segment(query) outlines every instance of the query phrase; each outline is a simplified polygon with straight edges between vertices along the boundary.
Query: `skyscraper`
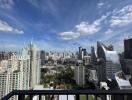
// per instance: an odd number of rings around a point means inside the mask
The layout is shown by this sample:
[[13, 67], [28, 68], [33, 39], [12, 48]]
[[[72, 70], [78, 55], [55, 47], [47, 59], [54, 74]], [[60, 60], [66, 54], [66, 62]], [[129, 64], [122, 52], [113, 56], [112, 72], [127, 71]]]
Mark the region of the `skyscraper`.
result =
[[115, 51], [111, 49], [110, 49], [102, 43], [101, 42], [97, 42], [97, 53], [98, 59], [103, 59], [104, 63], [105, 64], [101, 64], [104, 66], [100, 69], [105, 72], [100, 72], [100, 74], [105, 74], [103, 76], [107, 78], [105, 79], [113, 79], [116, 72], [120, 71], [121, 70], [121, 66], [119, 61], [119, 57], [116, 51]]
[[[124, 65], [122, 66], [124, 70], [129, 70], [131, 75], [131, 78], [132, 76], [132, 38], [128, 39], [125, 39], [124, 42]], [[132, 83], [132, 77], [131, 80], [130, 78], [131, 85]]]
[[79, 47], [79, 48], [78, 60], [83, 60], [84, 56], [88, 55], [87, 54], [87, 52], [85, 48]]
[[7, 74], [4, 70], [4, 72], [0, 72], [0, 98], [4, 96], [5, 96], [6, 92], [6, 84]]
[[46, 56], [46, 52], [43, 50], [41, 50], [40, 53], [41, 65], [44, 65], [45, 64]]
[[125, 59], [132, 59], [132, 38], [128, 39], [125, 39], [124, 42], [124, 55]]
[[83, 48], [81, 52], [81, 56], [82, 60], [84, 57], [85, 55], [86, 57], [87, 53], [86, 49]]
[[97, 59], [94, 47], [91, 47], [91, 63], [94, 64], [97, 60]]
[[82, 47], [79, 47], [79, 51], [78, 58], [80, 60], [82, 60]]
[[30, 87], [33, 88], [34, 88], [34, 86], [40, 83], [40, 52], [39, 52], [37, 47], [36, 46], [32, 41], [29, 46], [30, 60], [30, 70], [31, 68], [30, 72], [31, 71], [30, 75], [31, 73], [30, 80]]

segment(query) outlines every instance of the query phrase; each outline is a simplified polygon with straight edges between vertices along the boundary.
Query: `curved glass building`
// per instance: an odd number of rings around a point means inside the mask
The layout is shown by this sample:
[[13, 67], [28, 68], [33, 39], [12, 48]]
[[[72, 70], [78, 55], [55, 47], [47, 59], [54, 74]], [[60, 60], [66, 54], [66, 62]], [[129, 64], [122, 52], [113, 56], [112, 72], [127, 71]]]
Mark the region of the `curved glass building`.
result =
[[102, 65], [100, 65], [101, 67], [97, 69], [102, 70], [98, 72], [100, 72], [99, 75], [102, 74], [104, 74], [100, 76], [104, 76], [103, 77], [104, 82], [106, 79], [114, 79], [114, 77], [115, 73], [121, 70], [121, 66], [119, 61], [119, 57], [116, 51], [114, 51], [112, 46], [106, 46], [102, 43], [101, 42], [97, 42], [97, 53], [98, 59], [103, 59]]

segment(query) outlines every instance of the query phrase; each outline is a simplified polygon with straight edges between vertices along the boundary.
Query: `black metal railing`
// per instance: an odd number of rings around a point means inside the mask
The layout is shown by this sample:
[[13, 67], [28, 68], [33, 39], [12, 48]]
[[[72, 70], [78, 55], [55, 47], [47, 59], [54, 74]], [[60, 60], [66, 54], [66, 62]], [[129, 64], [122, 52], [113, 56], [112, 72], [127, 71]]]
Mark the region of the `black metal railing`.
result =
[[[73, 95], [74, 96], [74, 100], [132, 100], [132, 90], [15, 90], [5, 96], [0, 100], [7, 100], [13, 97], [13, 96], [17, 96], [18, 100], [33, 100], [34, 96], [37, 96], [39, 100], [43, 100], [42, 97], [43, 96], [47, 98], [44, 100], [60, 100], [58, 99], [60, 95], [65, 95], [67, 96], [67, 100], [69, 95]], [[85, 96], [85, 98], [80, 98], [83, 96]], [[57, 99], [54, 98], [56, 97]]]

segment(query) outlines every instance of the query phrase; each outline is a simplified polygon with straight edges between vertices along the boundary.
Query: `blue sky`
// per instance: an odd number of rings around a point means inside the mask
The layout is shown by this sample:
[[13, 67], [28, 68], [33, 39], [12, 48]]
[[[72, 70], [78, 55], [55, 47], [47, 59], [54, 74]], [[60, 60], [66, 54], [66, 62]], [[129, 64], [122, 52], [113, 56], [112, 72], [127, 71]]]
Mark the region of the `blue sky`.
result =
[[61, 50], [59, 51], [68, 50], [77, 50], [79, 46], [86, 47], [90, 52], [90, 48], [92, 45], [95, 46], [97, 41], [101, 41], [107, 44], [113, 44], [117, 51], [123, 51], [123, 38], [127, 38], [132, 36], [131, 26], [132, 28], [132, 0], [0, 0], [0, 49], [14, 50], [22, 47], [26, 43], [27, 43], [33, 39], [39, 48], [46, 50]]

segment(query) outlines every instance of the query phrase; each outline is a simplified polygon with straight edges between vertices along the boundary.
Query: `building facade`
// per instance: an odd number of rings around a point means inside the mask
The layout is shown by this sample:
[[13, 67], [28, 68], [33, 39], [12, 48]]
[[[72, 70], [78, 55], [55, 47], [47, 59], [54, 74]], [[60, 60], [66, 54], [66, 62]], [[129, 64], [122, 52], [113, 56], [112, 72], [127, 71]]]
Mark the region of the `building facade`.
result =
[[33, 89], [35, 86], [36, 85], [40, 83], [40, 62], [41, 64], [40, 59], [40, 54], [39, 50], [36, 45], [32, 42], [31, 42], [28, 49], [29, 49], [30, 61], [30, 87]]
[[128, 39], [125, 39], [124, 42], [124, 55], [125, 59], [132, 59], [132, 38]]
[[102, 65], [99, 65], [103, 67], [101, 68], [103, 72], [102, 72], [101, 71], [98, 76], [103, 76], [101, 75], [100, 74], [103, 73], [104, 78], [109, 79], [113, 79], [114, 78], [114, 74], [119, 71], [121, 70], [121, 66], [119, 61], [119, 57], [117, 53], [117, 52], [112, 49], [110, 49], [102, 43], [101, 42], [97, 42], [97, 53], [98, 59], [101, 59]]
[[85, 66], [75, 66], [75, 71], [74, 73], [75, 75], [74, 74], [76, 82], [78, 85], [84, 85], [85, 83]]
[[[23, 48], [17, 52], [16, 53], [12, 53], [11, 57], [6, 60], [0, 62], [0, 98], [7, 94], [13, 90], [25, 90], [32, 89], [36, 86], [34, 85], [38, 85], [40, 81], [40, 63], [39, 61], [40, 57], [39, 52], [35, 45], [33, 44], [31, 44], [24, 48]], [[17, 100], [17, 96], [15, 96], [10, 99], [12, 100]]]

